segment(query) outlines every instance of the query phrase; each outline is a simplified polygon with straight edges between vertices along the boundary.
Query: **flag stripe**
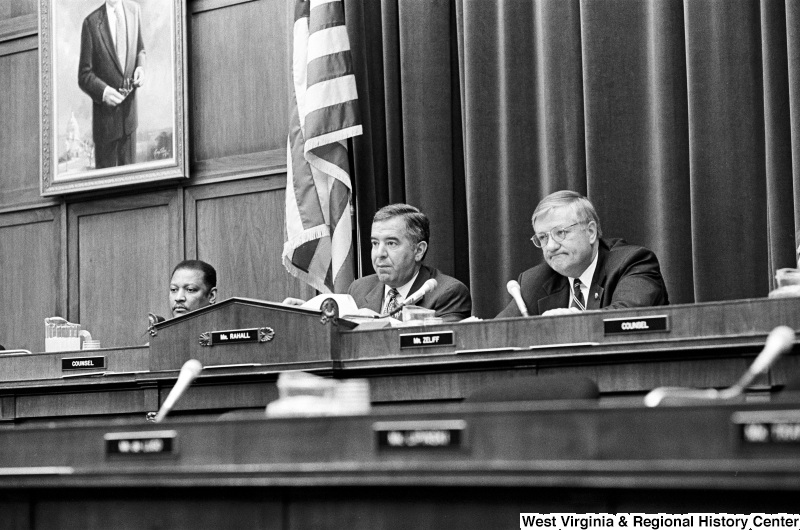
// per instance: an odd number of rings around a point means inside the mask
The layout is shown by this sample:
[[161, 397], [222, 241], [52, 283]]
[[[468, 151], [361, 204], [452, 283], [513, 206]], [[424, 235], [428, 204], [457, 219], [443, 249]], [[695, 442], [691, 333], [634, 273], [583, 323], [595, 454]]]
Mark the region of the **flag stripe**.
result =
[[305, 163], [304, 146], [303, 142], [296, 140], [300, 133], [300, 127], [294, 127], [292, 131], [294, 135], [290, 150], [292, 167], [294, 172], [292, 182], [293, 194], [298, 203], [306, 204], [305, 208], [298, 211], [303, 229], [312, 228], [324, 224], [324, 217], [316, 197], [317, 192], [314, 182], [311, 167]]
[[345, 292], [353, 278], [354, 251], [352, 241], [351, 185], [349, 164], [345, 140], [362, 133], [359, 115], [356, 85], [341, 0], [298, 0], [294, 27], [293, 68], [295, 107], [292, 112], [287, 143], [286, 235], [283, 253], [284, 264], [289, 272], [322, 292]]
[[342, 52], [350, 50], [349, 41], [347, 31], [345, 26], [335, 26], [319, 30], [314, 33], [310, 33], [308, 37], [308, 62], [318, 59], [332, 53]]
[[337, 26], [344, 26], [345, 22], [344, 17], [344, 12], [341, 3], [337, 1], [329, 1], [331, 2], [320, 3], [312, 2], [311, 10], [314, 10], [314, 15], [311, 19], [310, 32], [312, 33], [328, 27]]
[[324, 5], [324, 4], [337, 3], [341, 4], [341, 0], [310, 0], [310, 3], [311, 9]]
[[[318, 152], [326, 147], [321, 147], [309, 152], [307, 158], [313, 165], [332, 177], [342, 183], [350, 190], [351, 186], [348, 170], [347, 147], [341, 146], [339, 150], [326, 153], [321, 156], [317, 156]], [[341, 145], [336, 143], [328, 146]]]
[[310, 61], [308, 65], [307, 76], [307, 84], [311, 85], [337, 77], [353, 74], [352, 62], [350, 53], [348, 52], [338, 52], [327, 55], [322, 58]]
[[356, 99], [357, 95], [355, 79], [354, 75], [350, 75], [345, 77], [327, 80], [308, 87], [306, 94], [306, 106], [305, 110], [306, 116], [314, 111]]
[[[315, 146], [332, 141], [338, 141], [342, 139], [336, 135], [336, 131], [348, 131], [344, 138], [351, 137], [362, 133], [362, 126], [357, 124], [360, 122], [357, 103], [354, 99], [352, 102], [348, 102], [338, 105], [331, 106], [321, 110], [313, 112], [307, 117], [307, 129], [315, 131], [313, 136], [309, 135], [308, 142]], [[333, 119], [338, 120], [343, 124], [343, 127], [337, 128], [331, 125], [330, 123]]]
[[311, 7], [311, 3], [307, 1], [298, 0], [295, 5], [294, 18], [295, 22], [300, 19], [309, 17]]

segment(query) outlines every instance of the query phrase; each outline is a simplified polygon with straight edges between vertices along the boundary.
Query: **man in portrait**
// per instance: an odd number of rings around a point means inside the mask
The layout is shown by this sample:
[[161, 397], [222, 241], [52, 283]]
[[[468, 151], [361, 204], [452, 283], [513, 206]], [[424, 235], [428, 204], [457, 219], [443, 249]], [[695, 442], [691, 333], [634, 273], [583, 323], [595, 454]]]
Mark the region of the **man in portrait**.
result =
[[129, 0], [107, 0], [85, 18], [82, 26], [78, 81], [80, 88], [93, 99], [92, 131], [95, 148], [95, 167], [99, 169], [135, 163], [137, 118], [136, 89], [143, 85], [145, 69], [145, 53], [141, 32], [141, 17], [139, 4]]

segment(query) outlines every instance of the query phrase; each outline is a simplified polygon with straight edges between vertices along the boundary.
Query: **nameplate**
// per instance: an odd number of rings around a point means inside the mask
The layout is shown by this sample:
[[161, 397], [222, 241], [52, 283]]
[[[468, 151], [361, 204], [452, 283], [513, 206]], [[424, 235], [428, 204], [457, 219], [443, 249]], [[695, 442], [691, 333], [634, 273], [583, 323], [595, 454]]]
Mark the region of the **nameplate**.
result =
[[650, 332], [662, 332], [669, 331], [669, 319], [668, 315], [660, 315], [656, 316], [646, 316], [604, 319], [604, 335], [617, 334], [647, 333]]
[[440, 421], [411, 421], [389, 422], [377, 422], [372, 426], [376, 436], [378, 450], [427, 450], [460, 449], [464, 446], [466, 422], [462, 420], [442, 420]]
[[256, 343], [271, 341], [275, 334], [274, 329], [267, 327], [261, 328], [254, 328], [233, 330], [205, 332], [201, 334], [199, 341], [200, 346], [213, 346], [227, 344]]
[[733, 415], [732, 421], [737, 425], [741, 442], [745, 445], [752, 446], [777, 445], [795, 445], [800, 444], [800, 411], [765, 411], [761, 412], [755, 411], [741, 412]]
[[61, 358], [61, 367], [62, 371], [106, 368], [106, 356], [94, 356], [92, 357], [83, 357]]
[[400, 349], [440, 346], [454, 346], [454, 331], [439, 331], [437, 332], [430, 332], [407, 334], [400, 334]]
[[142, 456], [175, 455], [177, 450], [177, 433], [173, 429], [163, 431], [150, 431], [119, 433], [106, 433], [104, 437], [107, 456], [133, 457]]

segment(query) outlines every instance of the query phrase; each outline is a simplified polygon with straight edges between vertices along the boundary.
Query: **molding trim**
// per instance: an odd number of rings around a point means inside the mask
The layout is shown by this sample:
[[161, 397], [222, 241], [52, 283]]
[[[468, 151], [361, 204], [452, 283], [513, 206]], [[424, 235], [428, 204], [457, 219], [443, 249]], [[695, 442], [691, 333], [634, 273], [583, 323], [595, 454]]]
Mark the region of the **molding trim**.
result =
[[287, 173], [286, 148], [280, 148], [275, 150], [211, 159], [191, 163], [189, 181], [183, 183], [185, 187], [225, 180], [237, 180], [252, 177], [259, 177]]
[[0, 41], [0, 57], [38, 50], [39, 44], [38, 35], [31, 35], [33, 36], [28, 36], [5, 41]]
[[255, 0], [193, 0], [191, 3], [189, 8], [192, 15], [204, 12], [218, 9], [232, 6], [238, 4], [247, 3]]
[[38, 14], [30, 14], [7, 19], [0, 19], [0, 43], [25, 37], [38, 35]]

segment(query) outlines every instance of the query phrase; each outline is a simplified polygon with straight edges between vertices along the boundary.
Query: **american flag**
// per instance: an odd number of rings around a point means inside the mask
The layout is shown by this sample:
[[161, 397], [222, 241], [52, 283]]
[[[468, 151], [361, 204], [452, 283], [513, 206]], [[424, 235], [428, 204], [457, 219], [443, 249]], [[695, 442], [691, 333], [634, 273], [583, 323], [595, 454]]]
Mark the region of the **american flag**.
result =
[[295, 10], [293, 57], [293, 73], [295, 104], [291, 118], [287, 149], [286, 240], [283, 252], [283, 262], [289, 272], [321, 292], [345, 292], [354, 277], [354, 251], [352, 239], [351, 197], [352, 191], [346, 139], [362, 134], [355, 79], [341, 0], [297, 0]]

